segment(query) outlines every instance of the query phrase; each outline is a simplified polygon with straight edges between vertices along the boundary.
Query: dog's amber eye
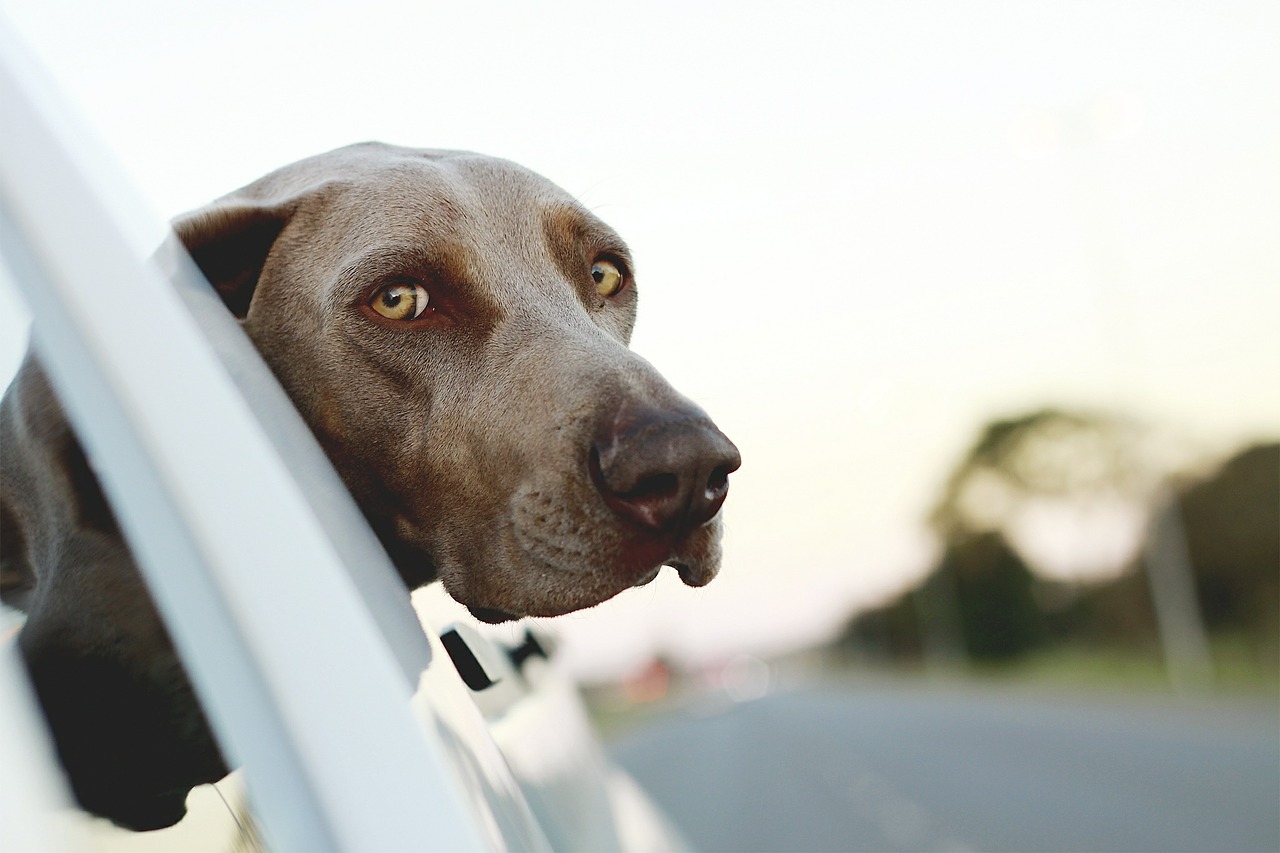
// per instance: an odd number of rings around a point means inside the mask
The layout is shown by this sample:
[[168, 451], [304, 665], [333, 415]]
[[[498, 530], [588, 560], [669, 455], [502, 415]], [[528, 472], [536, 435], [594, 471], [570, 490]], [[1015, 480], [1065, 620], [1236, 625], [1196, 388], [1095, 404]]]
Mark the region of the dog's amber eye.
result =
[[419, 317], [428, 308], [429, 294], [421, 284], [405, 284], [388, 285], [374, 295], [370, 305], [381, 316], [394, 320], [410, 320]]
[[605, 297], [612, 297], [620, 291], [624, 282], [624, 277], [617, 265], [607, 259], [600, 259], [593, 263], [591, 273], [598, 293]]

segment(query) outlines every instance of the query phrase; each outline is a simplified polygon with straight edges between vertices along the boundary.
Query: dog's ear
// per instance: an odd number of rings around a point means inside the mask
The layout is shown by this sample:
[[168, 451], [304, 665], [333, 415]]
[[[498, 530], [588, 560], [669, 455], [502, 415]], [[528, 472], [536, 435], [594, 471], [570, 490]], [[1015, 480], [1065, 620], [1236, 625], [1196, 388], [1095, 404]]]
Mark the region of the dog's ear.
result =
[[174, 229], [193, 259], [233, 314], [239, 319], [246, 316], [261, 273], [272, 246], [289, 220], [291, 211], [284, 206], [254, 204], [250, 201], [226, 201], [187, 214], [173, 221]]

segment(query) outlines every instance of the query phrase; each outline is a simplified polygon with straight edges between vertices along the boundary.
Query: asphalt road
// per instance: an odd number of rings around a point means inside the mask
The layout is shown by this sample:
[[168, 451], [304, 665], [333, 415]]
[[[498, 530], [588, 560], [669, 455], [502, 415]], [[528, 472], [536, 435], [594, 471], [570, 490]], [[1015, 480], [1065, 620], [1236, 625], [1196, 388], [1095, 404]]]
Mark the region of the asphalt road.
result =
[[975, 690], [878, 686], [797, 690], [662, 720], [613, 742], [610, 751], [668, 813], [697, 849], [708, 851], [967, 850], [1280, 851], [1280, 710], [1274, 700], [1181, 701], [1171, 698], [1083, 698]]

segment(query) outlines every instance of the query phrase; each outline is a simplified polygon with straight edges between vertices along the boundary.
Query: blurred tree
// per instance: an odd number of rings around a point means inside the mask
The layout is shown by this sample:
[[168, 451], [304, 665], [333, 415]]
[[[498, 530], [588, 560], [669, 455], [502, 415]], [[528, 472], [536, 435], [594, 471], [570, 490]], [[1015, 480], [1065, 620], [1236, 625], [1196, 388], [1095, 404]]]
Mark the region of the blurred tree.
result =
[[[1206, 628], [1244, 638], [1264, 666], [1280, 666], [1280, 444], [1257, 445], [1234, 456], [1213, 476], [1170, 493], [1171, 456], [1140, 427], [1117, 417], [1047, 408], [989, 424], [948, 479], [929, 521], [944, 545], [939, 563], [919, 587], [882, 607], [853, 617], [838, 643], [846, 650], [887, 660], [1009, 660], [1047, 644], [1121, 645], [1138, 649], [1161, 648], [1175, 684], [1201, 687], [1213, 674]], [[1055, 581], [1034, 575], [1036, 543], [1024, 533], [1028, 507], [1039, 502], [1092, 502], [1132, 509], [1133, 544], [1111, 569], [1141, 569], [1086, 583]]]
[[1005, 662], [1042, 645], [1049, 639], [1049, 619], [1037, 602], [1037, 581], [1025, 563], [998, 532], [984, 532], [949, 544], [937, 567], [921, 586], [883, 607], [860, 614], [850, 622], [842, 641], [849, 651], [882, 661], [905, 662], [925, 659], [934, 663]]
[[1134, 423], [1115, 416], [1054, 408], [1045, 408], [1027, 414], [990, 423], [951, 474], [930, 517], [930, 525], [945, 543], [983, 532], [1002, 529], [1008, 539], [1020, 512], [1034, 499], [1086, 500], [1105, 497], [1145, 507], [1162, 479], [1166, 461], [1153, 455], [1146, 431]]
[[[1129, 596], [1099, 605], [1074, 591], [1077, 584], [1037, 579], [1032, 572], [1039, 560], [1052, 558], [1037, 531], [1026, 529], [1033, 509], [1106, 507], [1109, 513], [1129, 520], [1128, 543], [1107, 566], [1085, 565], [1087, 570], [1118, 572], [1139, 548], [1147, 506], [1161, 478], [1160, 462], [1148, 449], [1146, 432], [1135, 424], [1114, 415], [1046, 408], [988, 424], [948, 479], [929, 523], [944, 545], [944, 556], [929, 580], [916, 594], [926, 606], [921, 612], [925, 647], [937, 659], [951, 645], [979, 660], [1011, 659], [1057, 638], [1079, 638], [1081, 627], [1092, 625], [1098, 636], [1126, 625], [1149, 631], [1153, 623], [1145, 596]], [[1099, 534], [1086, 526], [1067, 537], [1068, 550], [1086, 551]], [[1121, 602], [1134, 607], [1131, 613], [1114, 613]], [[947, 631], [956, 635], [949, 645], [939, 636]]]
[[1229, 633], [1243, 638], [1260, 664], [1275, 672], [1280, 665], [1280, 442], [1250, 446], [1227, 460], [1215, 474], [1183, 490], [1178, 502], [1190, 560], [1194, 570], [1197, 596], [1208, 628], [1217, 633]]
[[[934, 600], [933, 608], [946, 607], [946, 599], [954, 600], [951, 630], [959, 632], [959, 646], [972, 661], [1002, 661], [1012, 659], [1043, 644], [1048, 635], [1046, 618], [1034, 595], [1035, 581], [1029, 568], [998, 532], [985, 532], [949, 543], [938, 567], [916, 594], [921, 612], [928, 612], [930, 599]], [[926, 636], [940, 623], [935, 619], [925, 625]], [[937, 649], [939, 640], [932, 643]]]
[[[868, 659], [878, 663], [904, 664], [918, 662], [925, 656], [925, 640], [921, 627], [921, 616], [914, 605], [916, 592], [912, 592], [899, 597], [886, 605], [859, 612], [847, 624], [835, 642], [838, 651], [853, 658]], [[961, 650], [955, 649], [957, 656]]]

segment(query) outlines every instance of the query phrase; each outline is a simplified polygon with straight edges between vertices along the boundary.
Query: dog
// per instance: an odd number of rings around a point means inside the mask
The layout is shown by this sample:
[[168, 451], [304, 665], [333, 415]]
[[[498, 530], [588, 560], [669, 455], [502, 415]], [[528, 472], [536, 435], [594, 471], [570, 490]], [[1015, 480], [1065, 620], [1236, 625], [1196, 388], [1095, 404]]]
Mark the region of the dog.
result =
[[[173, 222], [176, 233], [312, 429], [410, 590], [440, 579], [449, 594], [485, 622], [558, 615], [598, 604], [672, 566], [690, 587], [708, 583], [720, 569], [721, 505], [740, 453], [700, 408], [673, 390], [654, 368], [628, 348], [638, 304], [633, 258], [618, 235], [560, 188], [515, 163], [477, 154], [364, 143], [290, 165]], [[37, 360], [29, 353], [0, 405], [0, 597], [28, 614], [18, 642], [75, 794], [84, 808], [131, 829], [158, 829], [180, 820], [190, 788], [222, 777], [228, 770], [97, 481]]]

